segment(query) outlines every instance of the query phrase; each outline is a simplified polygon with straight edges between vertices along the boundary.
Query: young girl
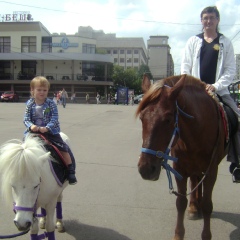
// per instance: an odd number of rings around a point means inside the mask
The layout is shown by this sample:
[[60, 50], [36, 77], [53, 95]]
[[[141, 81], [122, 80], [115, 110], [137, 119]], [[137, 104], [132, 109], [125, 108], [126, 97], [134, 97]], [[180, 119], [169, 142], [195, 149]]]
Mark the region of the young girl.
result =
[[57, 105], [51, 99], [47, 98], [48, 92], [50, 88], [50, 83], [45, 77], [39, 76], [33, 79], [30, 83], [31, 96], [32, 98], [27, 102], [26, 107], [24, 118], [24, 123], [27, 128], [26, 133], [31, 132], [40, 133], [44, 135], [52, 144], [58, 148], [62, 155], [68, 170], [68, 180], [70, 185], [76, 184], [77, 180], [75, 176], [75, 172], [69, 152], [70, 150], [66, 143], [62, 139], [60, 135], [60, 125], [58, 119], [58, 112]]

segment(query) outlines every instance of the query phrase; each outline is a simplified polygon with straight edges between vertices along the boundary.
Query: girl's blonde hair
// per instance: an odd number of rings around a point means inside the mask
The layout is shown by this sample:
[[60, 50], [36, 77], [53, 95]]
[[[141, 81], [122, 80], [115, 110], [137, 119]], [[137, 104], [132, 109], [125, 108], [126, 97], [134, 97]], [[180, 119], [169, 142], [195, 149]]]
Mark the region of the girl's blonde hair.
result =
[[36, 76], [38, 77], [33, 78], [31, 82], [30, 83], [31, 95], [33, 98], [33, 94], [32, 92], [35, 87], [47, 87], [49, 91], [50, 87], [50, 83], [45, 77], [41, 76]]

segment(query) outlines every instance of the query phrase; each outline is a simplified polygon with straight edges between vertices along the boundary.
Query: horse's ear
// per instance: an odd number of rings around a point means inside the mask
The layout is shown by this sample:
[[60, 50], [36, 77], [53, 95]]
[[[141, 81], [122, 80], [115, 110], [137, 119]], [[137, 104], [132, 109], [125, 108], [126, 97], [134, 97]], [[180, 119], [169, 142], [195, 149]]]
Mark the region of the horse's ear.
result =
[[185, 73], [183, 76], [182, 74], [179, 80], [174, 86], [171, 90], [170, 97], [170, 98], [175, 99], [179, 96], [178, 95], [182, 89], [185, 83], [186, 75]]
[[151, 85], [151, 82], [148, 75], [145, 73], [143, 76], [142, 85], [142, 89], [143, 93], [147, 92], [149, 89]]

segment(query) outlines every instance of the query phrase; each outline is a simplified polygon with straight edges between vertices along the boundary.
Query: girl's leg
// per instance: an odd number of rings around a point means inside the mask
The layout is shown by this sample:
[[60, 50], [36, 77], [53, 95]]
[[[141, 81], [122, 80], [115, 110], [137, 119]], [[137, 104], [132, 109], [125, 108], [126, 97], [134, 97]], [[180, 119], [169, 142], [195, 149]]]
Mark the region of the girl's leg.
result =
[[68, 152], [65, 152], [61, 151], [61, 153], [63, 157], [65, 163], [67, 167], [68, 172], [68, 176], [69, 184], [72, 185], [76, 184], [77, 183], [77, 179], [76, 179], [74, 166], [72, 162], [71, 158]]

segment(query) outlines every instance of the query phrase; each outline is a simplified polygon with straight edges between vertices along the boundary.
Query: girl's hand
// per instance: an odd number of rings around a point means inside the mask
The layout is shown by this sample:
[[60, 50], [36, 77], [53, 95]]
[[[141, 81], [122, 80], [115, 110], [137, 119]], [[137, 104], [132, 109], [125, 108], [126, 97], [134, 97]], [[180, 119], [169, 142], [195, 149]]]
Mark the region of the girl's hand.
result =
[[39, 132], [44, 133], [48, 132], [48, 128], [44, 127], [40, 127], [39, 130]]
[[38, 132], [38, 129], [39, 127], [35, 125], [32, 125], [30, 128], [31, 131], [34, 132]]

